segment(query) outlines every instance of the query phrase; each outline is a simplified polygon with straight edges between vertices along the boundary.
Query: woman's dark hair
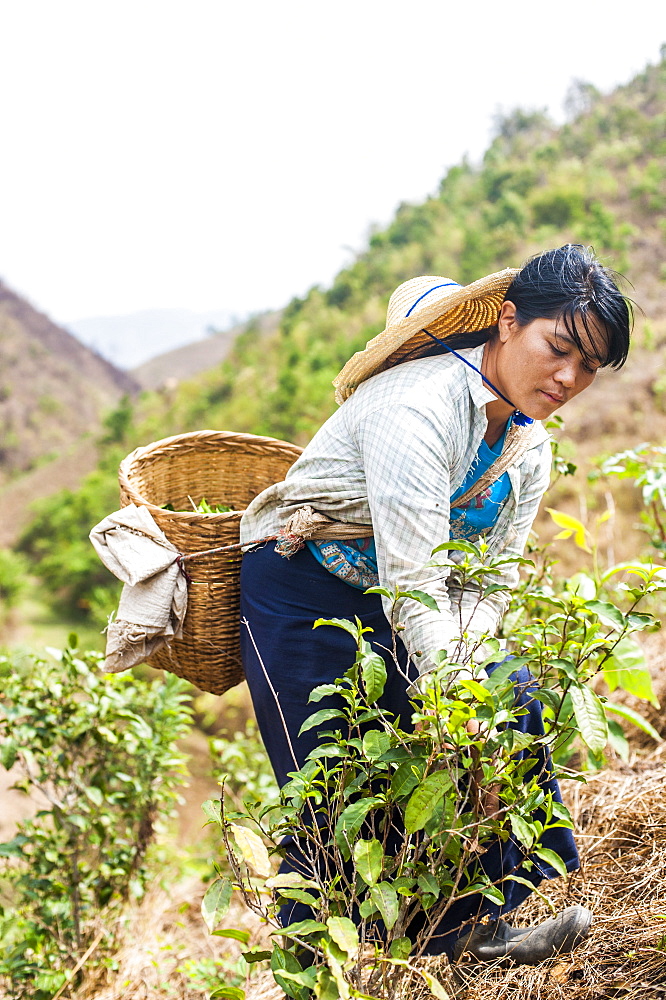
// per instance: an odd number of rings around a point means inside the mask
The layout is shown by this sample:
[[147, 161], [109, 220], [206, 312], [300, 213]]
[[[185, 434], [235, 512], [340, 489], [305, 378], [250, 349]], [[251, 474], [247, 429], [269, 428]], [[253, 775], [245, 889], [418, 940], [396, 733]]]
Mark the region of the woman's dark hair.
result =
[[[590, 356], [589, 343], [603, 367], [620, 368], [627, 360], [632, 322], [631, 305], [618, 289], [614, 272], [600, 263], [590, 248], [569, 244], [532, 257], [516, 276], [506, 292], [505, 299], [515, 303], [517, 323], [522, 326], [538, 318], [560, 319], [583, 356]], [[583, 346], [576, 325], [579, 321], [587, 335], [588, 347]], [[603, 332], [600, 339], [598, 330], [599, 326]]]
[[[521, 327], [538, 318], [561, 320], [570, 336], [587, 360], [601, 360], [601, 367], [620, 368], [627, 360], [632, 322], [631, 302], [617, 288], [615, 272], [600, 263], [591, 249], [578, 245], [568, 244], [559, 248], [543, 252], [530, 258], [513, 280], [504, 297], [516, 305], [516, 318]], [[455, 349], [474, 347], [486, 342], [496, 333], [496, 326], [472, 333], [461, 333], [446, 339], [446, 344]], [[582, 344], [576, 322], [584, 328], [589, 344]], [[446, 348], [437, 346], [427, 351], [427, 355], [445, 353]]]

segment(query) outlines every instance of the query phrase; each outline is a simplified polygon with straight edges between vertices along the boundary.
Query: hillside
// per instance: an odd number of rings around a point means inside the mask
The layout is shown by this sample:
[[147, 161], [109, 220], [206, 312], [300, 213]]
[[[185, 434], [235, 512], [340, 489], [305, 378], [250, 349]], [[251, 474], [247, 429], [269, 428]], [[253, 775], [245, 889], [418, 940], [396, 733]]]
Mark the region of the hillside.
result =
[[0, 372], [0, 485], [61, 455], [83, 439], [98, 434], [104, 413], [116, 405], [123, 395], [137, 392], [137, 382], [100, 357], [0, 282], [0, 353], [2, 357]]
[[[577, 723], [589, 733], [572, 757], [566, 757], [569, 733], [558, 750], [572, 778], [589, 763], [588, 782], [563, 782], [583, 863], [581, 870], [547, 885], [517, 914], [520, 924], [544, 919], [552, 909], [580, 902], [595, 912], [592, 934], [572, 956], [559, 956], [533, 967], [462, 962], [455, 971], [429, 966], [447, 985], [436, 995], [513, 1000], [665, 997], [666, 777], [666, 646], [662, 632], [641, 632], [639, 645], [621, 650], [607, 598], [623, 600], [615, 576], [596, 587], [607, 565], [648, 551], [646, 537], [633, 530], [639, 514], [638, 491], [630, 480], [586, 480], [599, 457], [646, 440], [666, 444], [666, 236], [666, 65], [663, 61], [606, 97], [579, 83], [571, 93], [572, 120], [559, 129], [539, 113], [517, 110], [498, 121], [495, 139], [480, 164], [461, 163], [448, 171], [436, 193], [421, 205], [402, 205], [388, 228], [373, 234], [365, 251], [326, 288], [317, 287], [276, 314], [257, 318], [241, 328], [231, 347], [222, 333], [200, 353], [172, 351], [135, 376], [156, 389], [113, 404], [98, 465], [76, 492], [63, 491], [43, 500], [15, 552], [0, 554], [17, 577], [25, 565], [40, 582], [24, 597], [8, 573], [6, 610], [0, 603], [0, 642], [17, 644], [16, 664], [7, 658], [8, 677], [22, 672], [31, 625], [50, 626], [35, 614], [37, 597], [61, 631], [103, 628], [119, 591], [88, 543], [88, 530], [116, 504], [118, 459], [141, 443], [183, 431], [214, 427], [274, 435], [305, 443], [335, 406], [331, 380], [349, 356], [383, 328], [387, 300], [394, 286], [416, 273], [441, 273], [465, 282], [523, 260], [531, 253], [567, 242], [591, 243], [606, 262], [624, 273], [637, 308], [634, 347], [628, 364], [620, 373], [606, 372], [565, 410], [566, 429], [559, 433], [562, 456], [580, 465], [577, 475], [558, 480], [546, 502], [574, 513], [594, 531], [596, 516], [607, 509], [616, 511], [599, 532], [597, 552], [589, 556], [570, 539], [559, 543], [560, 564], [553, 574], [553, 617], [543, 630], [538, 627], [549, 601], [531, 586], [516, 594], [521, 616], [504, 621], [535, 667], [547, 655], [569, 698], [576, 689], [583, 704]], [[200, 807], [202, 797], [219, 794], [219, 773], [224, 769], [232, 803], [248, 792], [258, 811], [272, 802], [262, 768], [269, 767], [251, 724], [243, 734], [241, 724], [250, 710], [243, 685], [224, 696], [192, 695], [197, 737], [187, 746], [193, 780], [176, 832], [161, 820], [150, 890], [141, 905], [132, 897], [122, 921], [104, 905], [89, 923], [90, 936], [80, 942], [82, 983], [49, 980], [50, 996], [134, 998], [137, 982], [156, 1000], [220, 995], [270, 1000], [284, 994], [261, 964], [241, 965], [237, 952], [249, 945], [260, 963], [268, 926], [241, 904], [237, 891], [219, 930], [207, 934], [200, 917], [202, 894], [213, 869], [224, 874], [230, 840], [214, 842]], [[85, 827], [109, 842], [126, 793], [107, 793], [107, 775], [140, 789], [116, 764], [126, 736], [116, 738], [110, 697], [99, 698], [102, 727], [89, 712], [84, 726], [111, 761], [82, 783], [71, 815], [87, 824], [92, 814], [105, 820]], [[0, 503], [12, 495], [11, 515], [23, 516], [30, 498], [57, 485], [56, 462], [42, 466], [36, 458], [31, 469], [0, 488]], [[603, 756], [590, 742], [596, 695], [613, 691], [613, 737]], [[146, 714], [151, 740], [143, 727], [130, 731], [132, 753], [150, 759], [165, 715], [152, 705]], [[67, 881], [77, 911], [82, 880], [68, 843]], [[394, 996], [418, 1000], [433, 996], [406, 976]], [[534, 621], [539, 640], [521, 646], [519, 622]], [[662, 539], [662, 493], [655, 501], [654, 553]], [[47, 685], [47, 724], [55, 727], [57, 694]], [[581, 572], [572, 604], [561, 578]], [[94, 691], [119, 693], [126, 679], [109, 685], [95, 678]], [[652, 675], [654, 696], [648, 697], [640, 650]], [[661, 617], [663, 592], [650, 598], [648, 610]], [[537, 528], [542, 539], [554, 533], [546, 514]], [[68, 469], [85, 461], [60, 449]], [[474, 853], [482, 846], [477, 835], [463, 838]], [[514, 814], [506, 833], [522, 840]], [[10, 901], [4, 920], [12, 936], [14, 919]], [[640, 629], [647, 620], [632, 607], [631, 618]], [[101, 865], [92, 870], [90, 885], [99, 886]], [[495, 781], [494, 754], [484, 777]], [[508, 746], [513, 771], [518, 743]], [[583, 578], [593, 559], [595, 580]], [[169, 751], [166, 774], [173, 774], [174, 758]], [[343, 894], [336, 878], [336, 907]], [[596, 614], [608, 629], [597, 632]], [[583, 688], [581, 667], [591, 673]], [[449, 788], [459, 790], [458, 771]], [[338, 790], [328, 801], [344, 802]], [[447, 844], [454, 826], [446, 821]]]
[[[229, 329], [217, 330], [204, 339], [200, 339], [153, 357], [132, 369], [130, 373], [143, 389], [152, 390], [173, 387], [177, 381], [187, 380], [218, 365], [227, 357], [235, 341], [246, 328], [248, 323], [242, 323]], [[264, 313], [254, 321], [262, 336], [274, 334], [279, 324], [280, 314], [275, 312]]]
[[[117, 495], [116, 473], [118, 457], [141, 445], [169, 435], [210, 427], [269, 435], [304, 444], [335, 407], [331, 381], [348, 358], [383, 328], [387, 300], [398, 283], [416, 274], [442, 274], [464, 283], [507, 266], [518, 266], [532, 253], [569, 242], [591, 244], [604, 262], [626, 275], [626, 289], [637, 304], [634, 343], [629, 362], [620, 373], [602, 372], [593, 386], [563, 410], [566, 428], [560, 435], [563, 457], [579, 466], [577, 475], [560, 480], [548, 495], [548, 506], [562, 508], [594, 526], [595, 517], [610, 507], [616, 514], [604, 527], [603, 552], [619, 561], [645, 549], [645, 538], [638, 531], [640, 495], [630, 482], [586, 481], [597, 459], [648, 440], [658, 444], [666, 440], [666, 284], [664, 261], [666, 189], [666, 62], [662, 61], [606, 96], [581, 83], [573, 87], [570, 105], [577, 113], [559, 129], [541, 113], [516, 110], [498, 120], [496, 135], [480, 164], [464, 161], [448, 170], [436, 193], [420, 205], [402, 204], [387, 229], [375, 232], [355, 261], [337, 275], [330, 288], [314, 287], [303, 299], [292, 299], [278, 318], [257, 317], [245, 325], [224, 360], [189, 379], [180, 353], [156, 361], [150, 378], [159, 391], [145, 391], [122, 415], [105, 461], [76, 496], [53, 496], [23, 539], [33, 557], [48, 551], [49, 589], [80, 596], [101, 583], [89, 567], [88, 527], [107, 514]], [[536, 526], [543, 540], [555, 534], [547, 513]], [[581, 553], [563, 553], [561, 571], [573, 571]], [[54, 522], [69, 525], [54, 532]]]
[[[507, 266], [518, 266], [532, 253], [568, 242], [591, 244], [604, 261], [627, 276], [628, 292], [638, 305], [634, 356], [621, 385], [624, 402], [637, 390], [641, 405], [609, 423], [602, 432], [634, 434], [649, 419], [650, 432], [661, 431], [665, 388], [658, 371], [666, 345], [666, 299], [663, 210], [666, 206], [664, 154], [666, 150], [666, 65], [662, 62], [606, 97], [579, 83], [569, 101], [580, 113], [559, 130], [542, 114], [517, 110], [498, 122], [497, 136], [477, 167], [465, 161], [449, 170], [436, 194], [420, 205], [403, 204], [386, 230], [376, 232], [353, 264], [339, 273], [329, 289], [314, 287], [304, 299], [294, 299], [285, 310], [276, 335], [260, 342], [251, 333], [243, 335], [222, 367], [184, 385], [169, 408], [164, 433], [212, 425], [272, 434], [304, 443], [335, 406], [330, 381], [350, 355], [383, 328], [387, 298], [400, 281], [419, 273], [448, 275], [463, 283]], [[578, 410], [569, 410], [568, 432], [582, 443], [589, 438], [588, 415], [608, 408], [601, 402], [612, 379], [602, 376], [598, 393], [588, 393]]]
[[602, 372], [593, 388], [562, 411], [566, 424], [565, 454], [582, 468], [573, 483], [559, 484], [556, 501], [577, 510], [604, 503], [602, 483], [595, 496], [579, 496], [592, 458], [645, 441], [666, 439], [666, 269], [663, 263], [665, 238], [666, 64], [662, 61], [607, 96], [577, 82], [569, 95], [572, 119], [559, 129], [541, 113], [517, 110], [498, 120], [496, 137], [478, 166], [464, 161], [448, 170], [437, 193], [420, 205], [402, 204], [387, 229], [375, 232], [355, 262], [339, 273], [330, 288], [315, 287], [302, 299], [294, 299], [284, 310], [278, 330], [264, 338], [250, 325], [222, 365], [182, 384], [167, 401], [147, 400], [137, 411], [135, 431], [139, 441], [203, 427], [219, 427], [277, 436], [304, 444], [335, 407], [330, 381], [350, 355], [383, 328], [387, 300], [394, 286], [418, 273], [447, 275], [464, 283], [506, 266], [518, 266], [532, 253], [568, 242], [591, 244], [604, 261], [627, 277], [623, 287], [637, 305], [634, 344], [629, 363], [620, 374]]

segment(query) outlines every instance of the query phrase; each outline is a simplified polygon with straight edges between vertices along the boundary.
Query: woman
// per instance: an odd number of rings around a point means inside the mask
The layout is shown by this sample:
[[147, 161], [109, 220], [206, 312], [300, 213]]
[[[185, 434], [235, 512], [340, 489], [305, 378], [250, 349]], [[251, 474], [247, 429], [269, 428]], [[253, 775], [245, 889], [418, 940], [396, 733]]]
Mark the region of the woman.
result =
[[[442, 277], [413, 278], [399, 287], [389, 301], [386, 329], [349, 361], [335, 381], [340, 408], [320, 429], [282, 483], [267, 489], [249, 507], [240, 526], [242, 542], [283, 532], [283, 539], [298, 534], [308, 539], [305, 548], [284, 559], [285, 542], [262, 546], [244, 555], [241, 580], [244, 665], [260, 729], [280, 785], [313, 748], [317, 733], [298, 731], [313, 709], [307, 699], [312, 687], [338, 678], [353, 660], [352, 638], [334, 627], [311, 629], [315, 618], [358, 618], [373, 629], [373, 645], [387, 660], [388, 682], [381, 704], [407, 722], [412, 712], [406, 692], [410, 681], [433, 667], [436, 652], [444, 649], [463, 671], [473, 655], [476, 635], [495, 633], [508, 600], [502, 590], [484, 599], [460, 586], [446, 568], [427, 566], [434, 547], [449, 539], [484, 537], [490, 555], [521, 556], [550, 476], [550, 444], [540, 422], [590, 385], [600, 367], [620, 368], [627, 358], [631, 313], [610, 272], [582, 247], [568, 245], [532, 258], [520, 271], [505, 270], [464, 287]], [[459, 954], [463, 948], [482, 959], [510, 954], [515, 960], [532, 962], [556, 951], [568, 950], [589, 930], [590, 912], [575, 906], [526, 935], [499, 920], [471, 931], [464, 923], [479, 915], [509, 912], [530, 892], [516, 883], [501, 909], [473, 896], [450, 910], [436, 949]], [[392, 591], [421, 590], [435, 598], [438, 610], [407, 598], [398, 606], [400, 671], [383, 649], [392, 647], [390, 626], [379, 596], [362, 592], [377, 582]], [[557, 851], [570, 871], [579, 865], [570, 831], [561, 829], [544, 836], [542, 845]], [[490, 871], [514, 871], [516, 862], [497, 845], [488, 854]], [[542, 732], [538, 703], [532, 700], [524, 724], [530, 733]], [[557, 874], [542, 863], [529, 875], [533, 884]], [[290, 739], [276, 722], [276, 691]], [[515, 564], [504, 572], [501, 582], [516, 586]], [[559, 796], [555, 780], [548, 787]]]

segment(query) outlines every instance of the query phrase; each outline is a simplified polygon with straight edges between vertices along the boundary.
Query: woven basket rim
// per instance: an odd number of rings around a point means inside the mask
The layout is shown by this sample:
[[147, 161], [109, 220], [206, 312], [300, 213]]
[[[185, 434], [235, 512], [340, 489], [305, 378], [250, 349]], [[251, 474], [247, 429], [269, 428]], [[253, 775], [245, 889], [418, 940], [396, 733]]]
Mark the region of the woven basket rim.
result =
[[223, 430], [204, 429], [170, 436], [136, 448], [121, 461], [118, 473], [119, 485], [134, 502], [146, 507], [151, 512], [157, 512], [161, 515], [185, 524], [203, 522], [211, 524], [239, 520], [244, 515], [244, 509], [218, 513], [206, 513], [194, 511], [171, 511], [154, 504], [142, 496], [131, 482], [129, 471], [133, 464], [150, 457], [151, 453], [157, 453], [166, 448], [190, 444], [194, 446], [198, 443], [215, 444], [228, 443], [260, 445], [275, 445], [284, 446], [285, 450], [293, 451], [296, 457], [303, 450], [297, 445], [277, 438]]

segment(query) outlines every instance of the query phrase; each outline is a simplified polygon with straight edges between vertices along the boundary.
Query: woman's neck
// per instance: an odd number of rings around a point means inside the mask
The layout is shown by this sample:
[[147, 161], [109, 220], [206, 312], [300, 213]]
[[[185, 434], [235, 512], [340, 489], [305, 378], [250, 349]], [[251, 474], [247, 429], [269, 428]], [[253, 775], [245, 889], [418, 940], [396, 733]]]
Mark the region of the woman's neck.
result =
[[[486, 417], [488, 424], [484, 438], [487, 444], [492, 447], [504, 433], [507, 423], [514, 411], [514, 407], [506, 400], [498, 397], [487, 403], [485, 409]], [[494, 338], [485, 344], [481, 370], [482, 374], [492, 381], [495, 376], [495, 363], [499, 342], [498, 338]], [[486, 388], [492, 388], [486, 383]]]
[[[486, 404], [486, 415], [488, 423], [484, 437], [485, 442], [491, 447], [496, 444], [504, 433], [508, 422], [513, 411], [500, 400], [497, 400]], [[495, 405], [495, 403], [502, 403], [502, 412], [496, 414], [489, 412]]]

